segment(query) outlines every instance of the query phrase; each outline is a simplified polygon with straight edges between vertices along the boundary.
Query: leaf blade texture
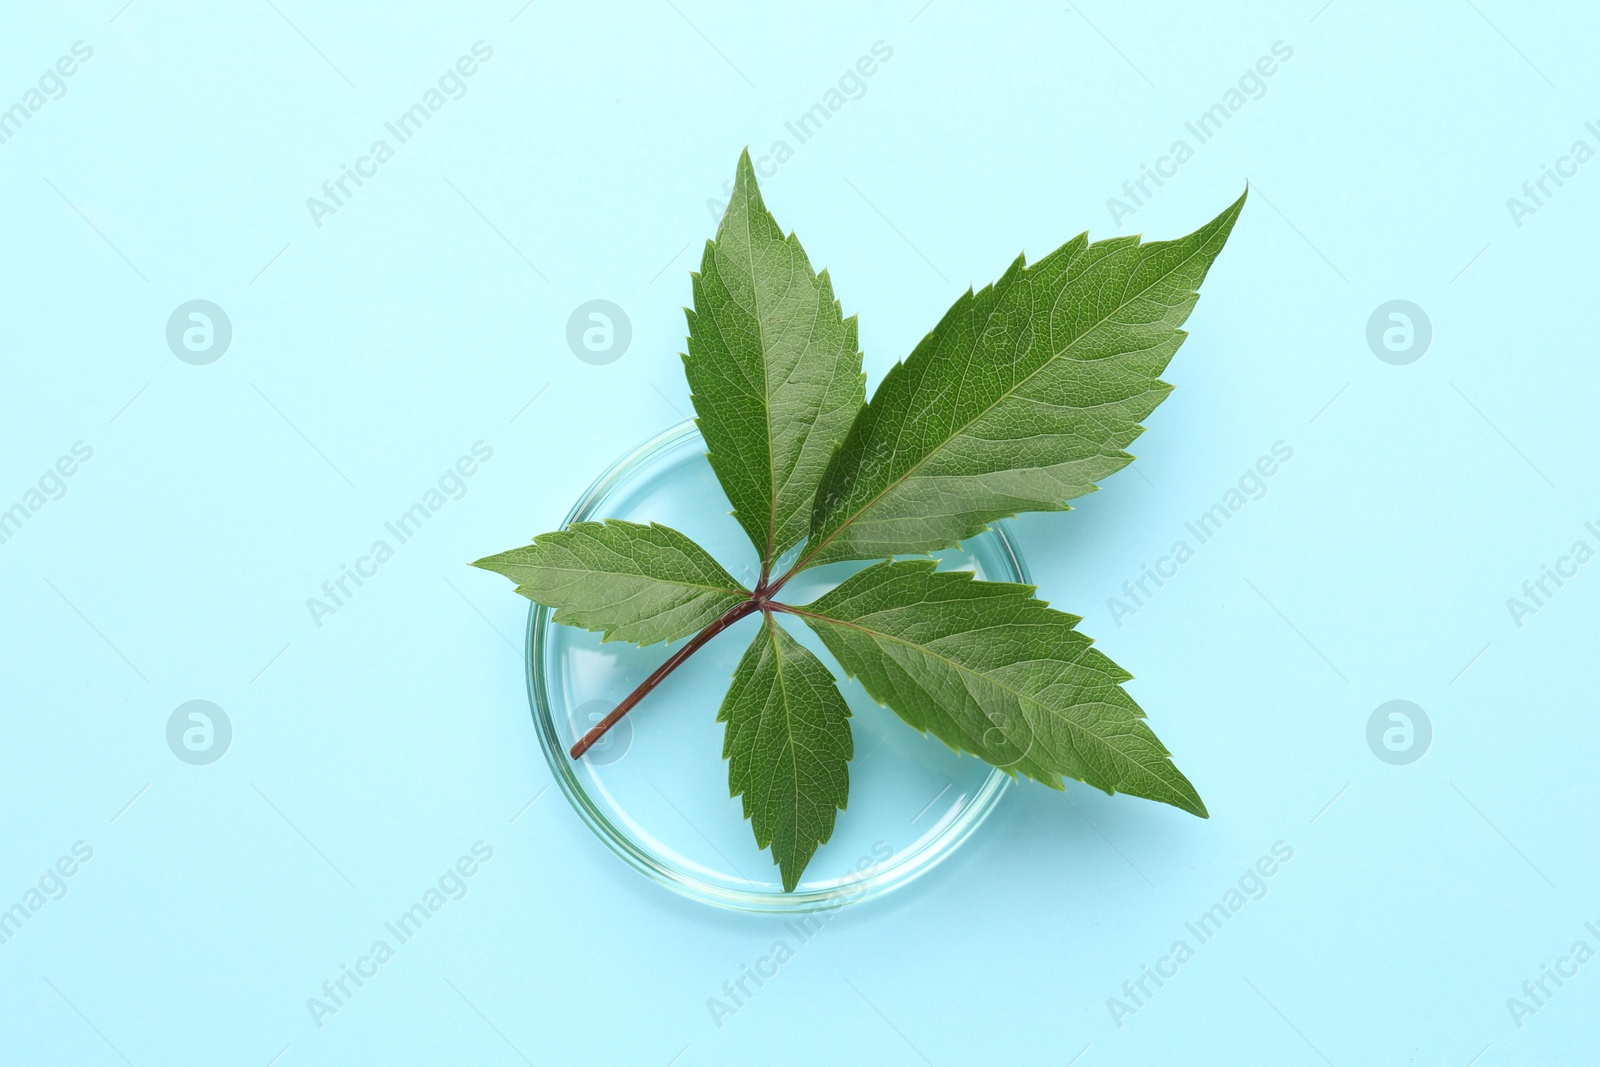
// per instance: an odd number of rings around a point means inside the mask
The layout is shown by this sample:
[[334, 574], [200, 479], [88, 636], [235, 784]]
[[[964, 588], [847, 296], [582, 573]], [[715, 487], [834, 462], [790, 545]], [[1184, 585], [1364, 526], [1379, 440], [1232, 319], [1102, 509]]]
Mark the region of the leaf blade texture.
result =
[[979, 581], [966, 572], [936, 571], [933, 560], [881, 562], [855, 575], [810, 605], [791, 609], [806, 619], [847, 673], [912, 726], [999, 767], [1060, 789], [1063, 775], [1112, 793], [1119, 791], [1167, 803], [1205, 818], [1207, 810], [1193, 786], [1171, 761], [1168, 752], [1144, 722], [1144, 713], [1121, 686], [1132, 677], [1092, 646], [1092, 640], [1075, 629], [1078, 617], [1047, 607], [1026, 585]]
[[750, 822], [759, 848], [770, 849], [780, 872], [785, 892], [792, 892], [815, 851], [832, 836], [837, 811], [846, 807], [849, 783], [847, 764], [853, 754], [850, 712], [829, 670], [780, 626], [769, 612], [763, 614], [761, 629], [738, 666], [716, 720], [726, 724], [723, 756], [728, 762], [730, 795], [742, 797], [743, 813]]
[[1031, 266], [1020, 256], [996, 283], [961, 297], [905, 361], [891, 368], [831, 461], [818, 490], [804, 565], [950, 548], [1000, 518], [1028, 510], [1058, 510], [1133, 459], [1124, 450], [1143, 429], [1141, 423], [1172, 388], [1158, 378], [1186, 336], [1181, 327], [1198, 299], [1198, 288], [1229, 235], [1246, 197], [1241, 198], [1200, 229], [1177, 240], [1143, 243], [1135, 236], [1091, 242], [1082, 234]]
[[654, 523], [646, 525], [614, 519], [603, 522], [580, 522], [536, 538], [533, 543], [478, 560], [472, 565], [506, 575], [516, 584], [516, 592], [555, 610], [554, 621], [604, 633], [604, 641], [623, 640], [643, 645], [685, 637], [700, 630], [750, 594], [699, 545], [680, 531]]
[[806, 536], [816, 489], [830, 456], [865, 400], [855, 317], [844, 318], [826, 271], [815, 273], [796, 236], [784, 234], [762, 200], [747, 150], [739, 160], [734, 188], [715, 239], [707, 242], [700, 271], [692, 276], [694, 309], [686, 311], [689, 328], [684, 364], [708, 457], [733, 507], [733, 512], [767, 566]]

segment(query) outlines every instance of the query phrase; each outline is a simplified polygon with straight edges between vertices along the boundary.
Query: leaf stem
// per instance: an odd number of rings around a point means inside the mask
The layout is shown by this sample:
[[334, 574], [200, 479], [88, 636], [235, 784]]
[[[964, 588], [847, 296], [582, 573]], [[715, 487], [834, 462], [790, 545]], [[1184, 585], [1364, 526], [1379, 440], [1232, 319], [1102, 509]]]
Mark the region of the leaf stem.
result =
[[[764, 578], [762, 584], [758, 587], [757, 592], [771, 598], [803, 567], [810, 557], [810, 553], [805, 553], [783, 574], [769, 584]], [[782, 607], [774, 603], [773, 607]]]
[[704, 628], [664, 662], [597, 724], [572, 746], [569, 755], [574, 760], [579, 759], [654, 688], [703, 646], [724, 630], [745, 617], [766, 606], [766, 597], [759, 584], [757, 590], [751, 598], [737, 604]]

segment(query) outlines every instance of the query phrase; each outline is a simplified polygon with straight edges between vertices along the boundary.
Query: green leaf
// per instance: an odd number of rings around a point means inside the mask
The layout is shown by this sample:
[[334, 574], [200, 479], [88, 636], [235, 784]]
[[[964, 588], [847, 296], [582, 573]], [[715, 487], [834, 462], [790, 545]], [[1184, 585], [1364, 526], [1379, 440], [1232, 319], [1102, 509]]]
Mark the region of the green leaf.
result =
[[796, 236], [785, 236], [762, 200], [747, 150], [740, 158], [732, 197], [713, 241], [707, 242], [699, 274], [693, 275], [694, 310], [687, 311], [689, 330], [685, 368], [708, 457], [740, 521], [767, 567], [806, 535], [815, 492], [829, 458], [864, 402], [864, 386], [855, 317], [844, 319], [827, 273], [815, 274]]
[[1089, 243], [1083, 234], [1028, 268], [1020, 256], [995, 285], [962, 296], [908, 358], [891, 369], [833, 458], [819, 488], [803, 565], [949, 548], [1000, 518], [1026, 510], [1066, 510], [1064, 501], [1083, 494], [1133, 459], [1124, 450], [1143, 429], [1140, 423], [1172, 388], [1158, 377], [1187, 334], [1180, 328], [1198, 299], [1197, 289], [1226, 241], [1245, 196], [1194, 233], [1174, 241], [1142, 243], [1134, 236]]
[[1197, 793], [1144, 722], [1144, 713], [1120, 685], [1132, 677], [1091, 646], [1091, 639], [1075, 630], [1079, 618], [1050, 608], [1023, 585], [977, 581], [967, 572], [937, 572], [933, 560], [884, 562], [862, 571], [807, 607], [790, 609], [810, 623], [847, 673], [859, 679], [869, 694], [915, 727], [992, 764], [1060, 789], [1065, 775], [1112, 793], [1118, 791], [1169, 803], [1204, 818], [1207, 811]]
[[[969, 572], [940, 572], [930, 559], [876, 563], [803, 608], [773, 600], [795, 569], [844, 560], [876, 560], [949, 548], [1019, 510], [1059, 510], [1132, 460], [1126, 450], [1170, 388], [1159, 377], [1186, 336], [1182, 327], [1245, 202], [1243, 197], [1187, 238], [1145, 244], [1133, 236], [1091, 243], [1084, 234], [1029, 266], [1019, 257], [995, 284], [963, 295], [865, 404], [856, 321], [844, 318], [827, 273], [815, 273], [800, 243], [766, 211], [748, 152], [741, 155], [728, 208], [693, 280], [685, 369], [710, 463], [762, 562], [758, 593], [745, 589], [699, 545], [672, 529], [618, 521], [580, 523], [475, 564], [508, 575], [522, 594], [555, 610], [555, 620], [642, 644], [694, 636], [614, 707], [611, 723], [645, 700], [659, 682], [730, 625], [759, 611], [763, 621], [719, 708], [731, 794], [739, 797], [759, 848], [770, 850], [786, 892], [793, 891], [847, 803], [853, 742], [849, 711], [830, 670], [775, 620], [778, 612], [803, 617], [845, 671], [913, 727], [1011, 773], [1063, 789], [1065, 778], [1169, 803], [1204, 818], [1207, 809], [1122, 686], [1131, 678], [1075, 629], [1080, 620], [1036, 599], [1031, 586], [976, 581]], [[798, 563], [774, 580], [773, 566], [799, 546]]]
[[702, 548], [683, 534], [666, 526], [612, 520], [576, 523], [561, 531], [542, 535], [531, 544], [476, 561], [473, 565], [503, 574], [516, 583], [518, 593], [555, 610], [554, 621], [605, 633], [604, 641], [623, 640], [645, 645], [692, 635], [751, 595]]
[[829, 671], [766, 613], [761, 630], [741, 661], [716, 719], [727, 724], [723, 755], [729, 762], [730, 795], [742, 795], [744, 815], [750, 820], [758, 847], [770, 849], [780, 871], [785, 892], [793, 891], [816, 849], [832, 836], [837, 809], [844, 809], [849, 791], [847, 764], [853, 753], [850, 712]]

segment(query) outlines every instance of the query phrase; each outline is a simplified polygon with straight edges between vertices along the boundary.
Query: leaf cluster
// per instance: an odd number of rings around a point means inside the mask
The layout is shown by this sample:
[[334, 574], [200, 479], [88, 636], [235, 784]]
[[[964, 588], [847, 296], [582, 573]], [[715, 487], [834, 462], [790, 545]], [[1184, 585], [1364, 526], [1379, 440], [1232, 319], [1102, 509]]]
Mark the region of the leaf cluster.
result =
[[[794, 233], [785, 234], [765, 207], [748, 154], [741, 155], [731, 200], [693, 278], [685, 370], [709, 460], [762, 565], [755, 589], [746, 589], [699, 544], [669, 527], [618, 521], [577, 523], [475, 564], [508, 576], [519, 593], [554, 610], [555, 621], [643, 645], [694, 637], [680, 658], [740, 618], [760, 613], [760, 625], [717, 712], [732, 795], [739, 796], [759, 847], [769, 849], [790, 892], [847, 804], [852, 740], [849, 710], [832, 672], [779, 621], [811, 627], [843, 672], [912, 727], [1004, 770], [1060, 790], [1066, 778], [1171, 804], [1204, 818], [1207, 809], [1122, 686], [1131, 678], [1076, 628], [1080, 618], [1046, 606], [1029, 586], [977, 580], [968, 572], [940, 571], [926, 554], [951, 547], [1018, 512], [1059, 510], [1132, 460], [1126, 449], [1171, 387], [1158, 378], [1184, 339], [1183, 325], [1244, 204], [1244, 196], [1195, 232], [1173, 241], [1075, 238], [1031, 265], [1019, 256], [993, 285], [965, 293], [867, 400], [855, 317], [844, 317], [827, 272], [815, 272]], [[791, 605], [777, 598], [796, 572], [845, 560], [877, 561], [810, 604]], [[794, 564], [777, 574], [778, 562], [799, 545]], [[641, 699], [653, 681], [618, 708], [617, 716]]]

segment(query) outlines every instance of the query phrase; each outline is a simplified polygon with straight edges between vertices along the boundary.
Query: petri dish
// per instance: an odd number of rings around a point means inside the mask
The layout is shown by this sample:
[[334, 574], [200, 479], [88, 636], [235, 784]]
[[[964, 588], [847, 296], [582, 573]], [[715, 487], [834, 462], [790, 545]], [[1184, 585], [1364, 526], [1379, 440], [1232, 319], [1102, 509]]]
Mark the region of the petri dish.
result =
[[[756, 912], [808, 912], [852, 903], [902, 887], [946, 859], [982, 824], [1012, 780], [1007, 774], [913, 729], [841, 673], [818, 639], [794, 618], [782, 618], [787, 630], [833, 670], [852, 712], [853, 751], [848, 808], [838, 813], [832, 838], [817, 851], [796, 891], [784, 893], [771, 854], [757, 847], [739, 798], [730, 796], [722, 750], [724, 727], [714, 720], [736, 665], [760, 623], [748, 617], [713, 640], [665, 680], [578, 762], [567, 756], [571, 745], [661, 663], [681, 642], [640, 647], [551, 621], [550, 609], [533, 605], [527, 632], [527, 680], [534, 725], [555, 780], [579, 817], [623, 861], [662, 886], [714, 906]], [[670, 525], [698, 541], [747, 587], [756, 581], [760, 561], [730, 510], [692, 420], [659, 435], [613, 465], [578, 501], [564, 523], [612, 518]], [[991, 580], [1027, 582], [1026, 568], [1000, 524], [953, 551], [936, 554], [941, 569], [966, 569]], [[785, 587], [785, 601], [801, 604], [820, 596], [868, 563], [842, 563], [804, 571]]]

